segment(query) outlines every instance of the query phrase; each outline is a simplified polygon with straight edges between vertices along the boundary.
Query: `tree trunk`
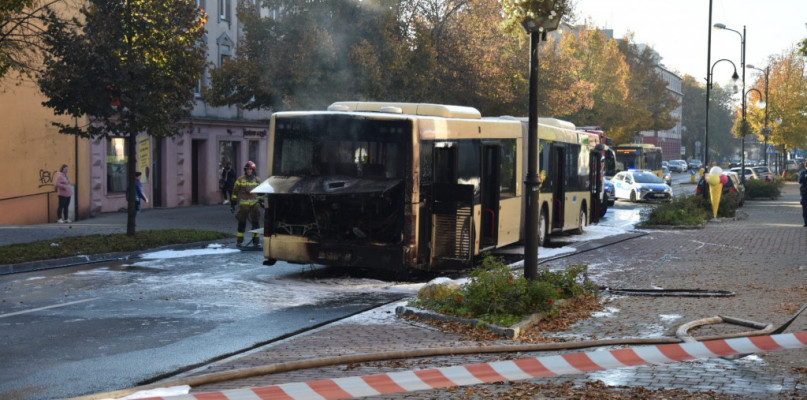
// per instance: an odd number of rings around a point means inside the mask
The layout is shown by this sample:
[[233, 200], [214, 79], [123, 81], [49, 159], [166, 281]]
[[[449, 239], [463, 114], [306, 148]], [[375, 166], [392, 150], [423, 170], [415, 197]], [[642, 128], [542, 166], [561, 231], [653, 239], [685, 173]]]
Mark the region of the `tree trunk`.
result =
[[126, 138], [127, 156], [127, 180], [128, 184], [127, 209], [127, 236], [134, 236], [136, 232], [136, 217], [135, 200], [137, 195], [135, 182], [136, 162], [137, 151], [136, 147], [137, 141], [137, 133], [129, 133]]

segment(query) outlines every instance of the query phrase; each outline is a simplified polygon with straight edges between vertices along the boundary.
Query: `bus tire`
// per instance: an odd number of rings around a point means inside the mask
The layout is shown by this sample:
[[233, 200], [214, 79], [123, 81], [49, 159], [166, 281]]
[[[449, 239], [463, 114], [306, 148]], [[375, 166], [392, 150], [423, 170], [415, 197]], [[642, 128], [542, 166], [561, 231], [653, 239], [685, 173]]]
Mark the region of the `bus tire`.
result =
[[579, 214], [578, 222], [578, 226], [573, 232], [573, 234], [583, 234], [586, 223], [587, 217], [585, 210], [581, 207]]
[[545, 247], [545, 244], [549, 244], [548, 231], [548, 223], [547, 212], [544, 208], [541, 212], [539, 219], [538, 242], [538, 247]]

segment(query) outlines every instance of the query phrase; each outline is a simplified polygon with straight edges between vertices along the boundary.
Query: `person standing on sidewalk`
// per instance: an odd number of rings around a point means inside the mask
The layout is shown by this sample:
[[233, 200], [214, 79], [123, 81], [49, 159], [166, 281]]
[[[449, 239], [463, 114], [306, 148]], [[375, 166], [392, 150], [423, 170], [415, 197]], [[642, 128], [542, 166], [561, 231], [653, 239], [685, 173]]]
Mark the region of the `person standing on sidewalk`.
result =
[[[261, 183], [256, 174], [256, 166], [252, 161], [248, 161], [244, 167], [244, 175], [238, 178], [235, 183], [230, 204], [231, 208], [231, 212], [235, 212], [236, 203], [239, 206], [236, 218], [238, 222], [237, 229], [237, 247], [241, 247], [243, 244], [247, 219], [250, 221], [252, 230], [259, 229], [260, 211], [260, 200], [258, 195], [250, 192]], [[258, 233], [253, 233], [251, 243], [254, 246], [260, 246]]]
[[[145, 195], [142, 189], [142, 185], [140, 179], [143, 172], [137, 171], [135, 174], [135, 202], [136, 214], [140, 212], [141, 208], [141, 199], [148, 203], [149, 201]], [[126, 196], [127, 200], [129, 197], [129, 189], [127, 186]]]
[[800, 202], [802, 209], [803, 218], [804, 222], [804, 226], [807, 227], [807, 160], [804, 164], [805, 169], [802, 169], [798, 177], [798, 182], [800, 185]]
[[222, 171], [220, 179], [220, 187], [224, 199], [223, 204], [228, 204], [233, 193], [234, 186], [236, 179], [236, 174], [232, 166], [232, 162], [227, 162], [224, 169]]
[[58, 223], [69, 223], [73, 222], [69, 218], [69, 206], [73, 192], [72, 184], [71, 184], [67, 175], [68, 167], [67, 165], [62, 165], [60, 169], [57, 173], [54, 185], [58, 196], [58, 202], [57, 211]]

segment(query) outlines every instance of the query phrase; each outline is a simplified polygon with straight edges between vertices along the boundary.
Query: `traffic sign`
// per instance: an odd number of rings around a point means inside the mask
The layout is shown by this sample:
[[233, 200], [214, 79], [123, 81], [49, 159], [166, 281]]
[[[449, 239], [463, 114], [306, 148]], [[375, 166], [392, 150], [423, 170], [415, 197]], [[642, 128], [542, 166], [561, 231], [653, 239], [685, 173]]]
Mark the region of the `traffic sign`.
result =
[[768, 145], [766, 151], [767, 154], [773, 154], [775, 153], [774, 146], [775, 145]]

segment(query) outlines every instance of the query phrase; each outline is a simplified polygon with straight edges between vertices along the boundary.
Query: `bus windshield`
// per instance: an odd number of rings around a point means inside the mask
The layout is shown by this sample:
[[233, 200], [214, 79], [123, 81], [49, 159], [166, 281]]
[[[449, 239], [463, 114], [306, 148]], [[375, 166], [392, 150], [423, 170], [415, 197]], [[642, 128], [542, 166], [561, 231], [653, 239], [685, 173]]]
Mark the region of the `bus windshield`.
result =
[[273, 175], [286, 176], [324, 176], [333, 175], [366, 178], [402, 178], [406, 139], [411, 133], [411, 122], [404, 120], [373, 120], [331, 115], [318, 115], [307, 117], [279, 118], [276, 120]]

